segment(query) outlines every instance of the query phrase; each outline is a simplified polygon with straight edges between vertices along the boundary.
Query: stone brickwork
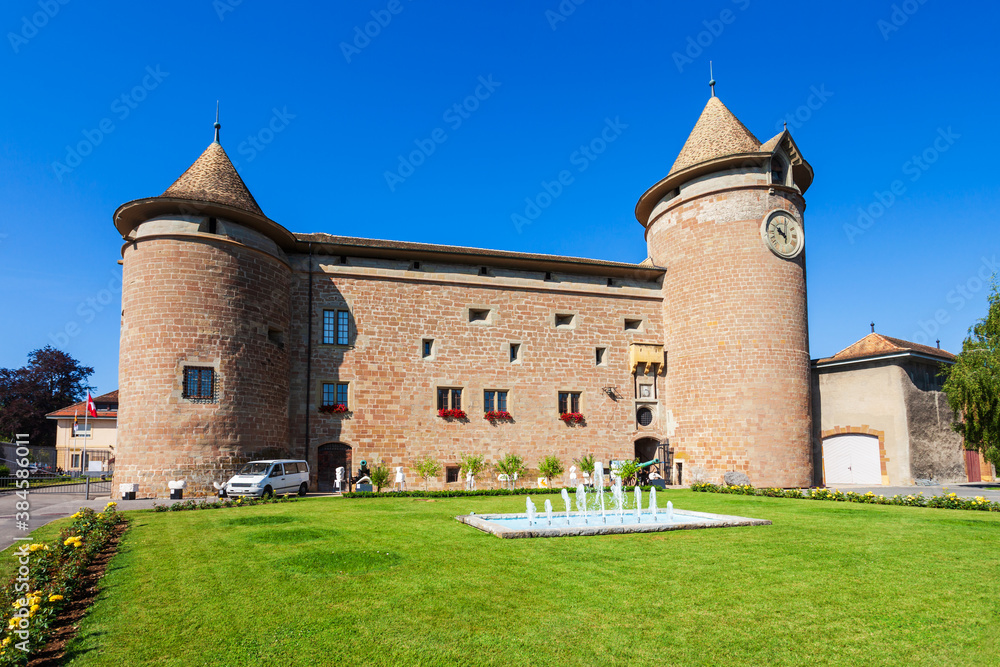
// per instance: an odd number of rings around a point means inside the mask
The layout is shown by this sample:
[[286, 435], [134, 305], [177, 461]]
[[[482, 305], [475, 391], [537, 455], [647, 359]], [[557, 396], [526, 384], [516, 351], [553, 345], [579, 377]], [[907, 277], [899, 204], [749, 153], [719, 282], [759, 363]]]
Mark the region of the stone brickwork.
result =
[[[627, 363], [630, 341], [660, 341], [662, 297], [658, 283], [621, 281], [608, 288], [605, 278], [560, 276], [547, 283], [542, 272], [492, 270], [488, 276], [479, 276], [475, 266], [424, 265], [420, 271], [407, 270], [407, 263], [352, 259], [348, 265], [321, 256], [313, 261], [313, 348], [309, 459], [315, 470], [317, 447], [327, 443], [343, 443], [352, 447], [354, 463], [379, 457], [393, 466], [404, 466], [411, 487], [421, 485], [412, 466], [416, 458], [429, 454], [447, 465], [458, 465], [459, 453], [482, 453], [490, 463], [509, 451], [523, 456], [529, 468], [536, 469], [541, 456], [557, 455], [568, 469], [574, 459], [589, 453], [603, 460], [635, 457], [634, 441], [646, 436], [663, 437], [661, 417], [645, 429], [636, 425], [632, 374]], [[294, 326], [292, 436], [301, 456], [304, 440], [308, 294], [308, 257], [293, 257], [296, 274], [293, 295]], [[322, 345], [322, 311], [347, 308], [353, 317], [350, 346]], [[318, 413], [323, 383], [350, 382], [350, 412], [344, 416]], [[461, 387], [467, 421], [444, 419], [437, 415], [436, 387]], [[484, 391], [508, 390], [508, 406], [514, 421], [492, 424], [484, 419]], [[557, 392], [580, 391], [585, 424], [569, 426], [559, 419]], [[487, 323], [469, 322], [469, 308], [491, 309]], [[553, 325], [555, 313], [574, 315], [573, 325], [564, 328]], [[641, 332], [626, 332], [624, 318], [644, 319]], [[432, 359], [422, 357], [422, 340], [434, 339]], [[605, 363], [597, 366], [596, 347], [607, 347]], [[510, 361], [510, 343], [520, 344], [518, 362]], [[443, 473], [430, 488], [448, 488]], [[617, 400], [602, 391], [602, 387], [615, 387]], [[496, 479], [483, 477], [479, 485], [494, 486]]]
[[804, 253], [791, 260], [783, 259], [771, 252], [761, 237], [761, 223], [770, 210], [785, 209], [801, 223], [805, 200], [791, 188], [770, 188], [765, 173], [744, 172], [702, 179], [690, 191], [657, 206], [646, 228], [650, 256], [657, 265], [665, 266], [664, 337], [668, 353], [667, 402], [678, 425], [670, 443], [684, 457], [687, 482], [699, 476], [719, 482], [727, 470], [746, 472], [756, 485], [801, 486], [811, 482], [810, 362], [808, 340]]
[[[239, 463], [262, 454], [284, 454], [288, 445], [289, 364], [287, 351], [268, 336], [269, 329], [288, 337], [290, 268], [278, 257], [208, 234], [189, 233], [147, 237], [124, 248], [123, 271], [119, 431], [114, 483], [138, 483], [140, 496], [168, 495], [167, 480], [187, 479], [189, 493], [213, 493], [212, 481], [223, 481]], [[185, 365], [215, 368], [217, 379], [215, 402], [200, 403], [183, 398], [183, 369]]]

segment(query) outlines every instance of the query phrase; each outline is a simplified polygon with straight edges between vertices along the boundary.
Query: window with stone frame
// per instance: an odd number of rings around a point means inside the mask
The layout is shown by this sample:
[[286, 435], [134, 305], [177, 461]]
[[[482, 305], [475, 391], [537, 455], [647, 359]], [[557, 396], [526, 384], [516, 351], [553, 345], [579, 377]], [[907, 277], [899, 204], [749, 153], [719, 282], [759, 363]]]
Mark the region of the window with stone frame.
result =
[[215, 402], [215, 373], [214, 368], [186, 366], [183, 372], [183, 385], [182, 396], [186, 399], [198, 402]]
[[345, 407], [349, 407], [348, 399], [349, 397], [349, 383], [324, 383], [322, 387], [322, 406], [344, 405]]
[[504, 390], [484, 390], [484, 413], [496, 411], [501, 412], [508, 412], [507, 403], [508, 391]]
[[462, 388], [448, 387], [437, 387], [437, 410], [462, 410]]
[[558, 408], [560, 414], [573, 413], [580, 413], [580, 402], [581, 392], [559, 392], [558, 397]]
[[335, 310], [323, 310], [323, 344], [334, 345], [350, 345], [350, 314], [348, 310], [340, 309]]

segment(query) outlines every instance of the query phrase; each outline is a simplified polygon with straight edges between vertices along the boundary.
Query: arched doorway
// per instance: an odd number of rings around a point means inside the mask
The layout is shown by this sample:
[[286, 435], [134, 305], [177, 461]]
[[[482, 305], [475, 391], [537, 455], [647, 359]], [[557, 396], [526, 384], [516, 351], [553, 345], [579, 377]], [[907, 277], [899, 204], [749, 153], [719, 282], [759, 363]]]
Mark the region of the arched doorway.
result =
[[650, 473], [656, 472], [665, 484], [670, 484], [672, 476], [672, 457], [667, 443], [652, 437], [639, 438], [634, 443], [635, 458], [641, 463], [645, 463], [655, 459], [659, 462], [643, 469], [643, 473], [640, 477], [643, 483], [648, 483], [648, 477]]
[[335, 492], [336, 470], [339, 466], [344, 468], [344, 486], [351, 475], [352, 465], [352, 448], [348, 445], [341, 443], [328, 443], [318, 447], [317, 464], [317, 492]]

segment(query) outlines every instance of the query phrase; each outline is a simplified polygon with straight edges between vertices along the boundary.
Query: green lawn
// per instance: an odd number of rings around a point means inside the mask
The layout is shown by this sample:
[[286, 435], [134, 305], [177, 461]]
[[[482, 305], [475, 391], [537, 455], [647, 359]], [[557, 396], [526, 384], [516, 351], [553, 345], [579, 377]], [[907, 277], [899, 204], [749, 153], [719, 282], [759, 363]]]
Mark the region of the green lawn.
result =
[[996, 665], [1000, 654], [997, 594], [1000, 589], [1000, 514], [667, 491], [659, 496], [681, 508], [772, 519], [772, 526], [597, 537], [503, 540], [455, 522], [455, 514], [523, 510], [524, 498], [493, 498], [360, 500], [320, 499], [243, 509], [133, 514], [133, 526], [105, 579], [106, 592], [85, 619], [71, 653], [74, 665], [349, 665], [444, 664], [546, 665], [582, 664], [913, 665]]

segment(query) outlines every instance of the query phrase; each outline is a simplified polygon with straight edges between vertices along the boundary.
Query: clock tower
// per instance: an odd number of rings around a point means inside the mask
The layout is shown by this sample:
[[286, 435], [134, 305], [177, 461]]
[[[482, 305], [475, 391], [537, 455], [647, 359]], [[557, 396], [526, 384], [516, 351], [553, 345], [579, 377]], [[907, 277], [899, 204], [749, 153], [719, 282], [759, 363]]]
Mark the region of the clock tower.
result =
[[713, 93], [667, 176], [647, 190], [636, 205], [636, 217], [644, 227], [651, 262], [666, 269], [663, 290], [664, 346], [667, 354], [666, 405], [674, 428], [669, 442], [683, 468], [685, 484], [700, 479], [720, 483], [726, 471], [746, 472], [755, 486], [807, 486], [812, 482], [810, 380], [805, 264], [804, 195], [814, 176], [811, 166], [804, 160], [787, 129], [762, 144]]

